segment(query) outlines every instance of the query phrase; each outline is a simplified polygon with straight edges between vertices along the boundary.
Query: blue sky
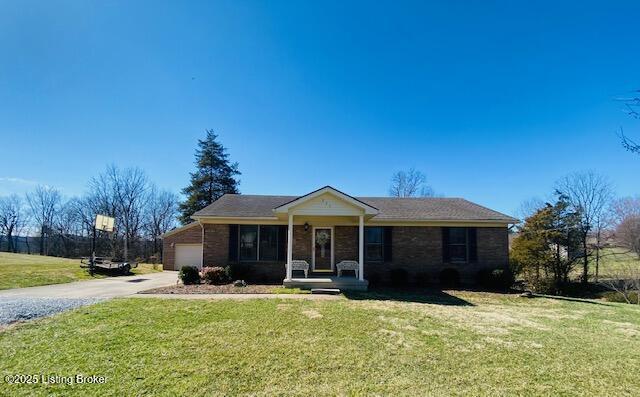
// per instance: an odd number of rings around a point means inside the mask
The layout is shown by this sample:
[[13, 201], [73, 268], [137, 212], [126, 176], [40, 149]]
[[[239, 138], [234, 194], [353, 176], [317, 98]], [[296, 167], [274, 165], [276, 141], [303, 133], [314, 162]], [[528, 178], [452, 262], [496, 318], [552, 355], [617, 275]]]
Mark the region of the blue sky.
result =
[[414, 167], [424, 172], [437, 193], [469, 199], [512, 214], [524, 199], [548, 194], [557, 178], [574, 171], [592, 169], [609, 177], [620, 195], [639, 194], [640, 157], [624, 151], [615, 134], [620, 126], [640, 138], [640, 123], [627, 118], [616, 99], [640, 87], [640, 34], [636, 28], [640, 13], [639, 2], [470, 2], [301, 2], [295, 1], [161, 2], [0, 1], [0, 194], [28, 191], [37, 183], [59, 187], [67, 196], [84, 193], [88, 179], [110, 164], [142, 167], [159, 186], [177, 192], [188, 183], [196, 140], [209, 128], [215, 129], [242, 171], [242, 193], [303, 194], [328, 183], [353, 195], [386, 195], [393, 171]]

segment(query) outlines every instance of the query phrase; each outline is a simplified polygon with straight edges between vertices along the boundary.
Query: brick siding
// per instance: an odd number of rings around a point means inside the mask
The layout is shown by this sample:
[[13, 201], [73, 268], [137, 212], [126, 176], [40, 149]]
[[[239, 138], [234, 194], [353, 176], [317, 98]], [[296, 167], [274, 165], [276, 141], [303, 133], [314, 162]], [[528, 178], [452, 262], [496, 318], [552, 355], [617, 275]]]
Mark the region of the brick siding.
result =
[[163, 241], [163, 268], [166, 270], [174, 270], [175, 260], [175, 244], [197, 244], [201, 243], [202, 235], [202, 230], [200, 225], [195, 225], [184, 230], [164, 238]]
[[[477, 228], [477, 249], [478, 259], [476, 263], [462, 264], [451, 264], [443, 263], [442, 246], [442, 231], [441, 227], [393, 226], [392, 239], [392, 262], [365, 263], [364, 276], [371, 281], [388, 282], [391, 270], [401, 268], [408, 272], [410, 282], [420, 278], [436, 282], [441, 271], [446, 268], [456, 268], [464, 282], [473, 282], [478, 271], [483, 268], [508, 268], [508, 232], [506, 227], [497, 227]], [[224, 266], [228, 264], [229, 225], [206, 224], [205, 227], [204, 266]], [[335, 226], [334, 231], [335, 262], [358, 259], [358, 228], [354, 226]], [[268, 282], [280, 282], [285, 278], [284, 260], [275, 262], [242, 263], [248, 278]], [[166, 269], [173, 269], [175, 255], [173, 243], [200, 243], [202, 230], [198, 225], [165, 238], [163, 242], [164, 265]], [[307, 232], [300, 224], [294, 227], [293, 258], [305, 260], [311, 265], [311, 241], [312, 227]]]

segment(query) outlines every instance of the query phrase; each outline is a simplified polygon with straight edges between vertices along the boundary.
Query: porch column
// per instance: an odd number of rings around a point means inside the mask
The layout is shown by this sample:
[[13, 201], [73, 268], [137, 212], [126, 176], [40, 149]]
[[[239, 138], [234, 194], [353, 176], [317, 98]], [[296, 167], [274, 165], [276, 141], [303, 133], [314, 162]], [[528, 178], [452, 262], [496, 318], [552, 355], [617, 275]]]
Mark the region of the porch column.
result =
[[363, 272], [364, 250], [364, 216], [360, 214], [359, 219], [359, 269], [358, 273], [360, 282], [364, 280]]
[[287, 241], [287, 255], [286, 276], [286, 280], [292, 280], [292, 256], [293, 234], [293, 215], [289, 213], [288, 218]]

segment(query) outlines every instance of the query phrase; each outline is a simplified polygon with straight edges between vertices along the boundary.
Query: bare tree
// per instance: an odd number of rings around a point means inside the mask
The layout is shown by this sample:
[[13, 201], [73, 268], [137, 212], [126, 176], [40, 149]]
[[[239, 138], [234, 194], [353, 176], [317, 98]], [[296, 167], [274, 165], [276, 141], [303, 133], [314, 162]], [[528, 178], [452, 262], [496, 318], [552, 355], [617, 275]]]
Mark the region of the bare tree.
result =
[[640, 268], [638, 265], [634, 265], [630, 263], [623, 263], [620, 267], [616, 268], [610, 278], [601, 281], [600, 284], [611, 290], [619, 293], [624, 298], [627, 303], [632, 303], [632, 297], [635, 292], [636, 296], [637, 304], [640, 305]]
[[615, 226], [615, 237], [616, 241], [621, 247], [625, 248], [634, 253], [640, 258], [640, 196], [638, 197], [628, 197], [619, 199], [613, 202], [611, 211], [612, 213], [612, 221]]
[[160, 258], [162, 258], [161, 248], [159, 250], [159, 236], [175, 227], [177, 218], [179, 212], [178, 207], [178, 197], [174, 193], [167, 191], [161, 191], [152, 185], [149, 194], [146, 207], [146, 217], [147, 221], [146, 226], [149, 236], [153, 241], [153, 249], [154, 255], [160, 252]]
[[593, 248], [596, 254], [596, 273], [599, 268], [600, 251], [602, 232], [606, 224], [606, 211], [612, 199], [613, 195], [612, 187], [606, 178], [591, 171], [570, 174], [556, 183], [556, 190], [567, 197], [570, 204], [576, 212], [580, 214], [581, 220], [581, 234], [583, 271], [582, 280], [585, 284], [588, 280], [590, 248], [588, 241], [589, 237], [593, 236], [597, 242]]
[[57, 239], [61, 246], [61, 250], [65, 257], [77, 256], [79, 252], [79, 242], [78, 238], [83, 235], [84, 227], [82, 219], [77, 209], [81, 204], [80, 199], [72, 198], [60, 206], [54, 218], [54, 226]]
[[409, 171], [398, 171], [392, 176], [391, 185], [389, 189], [389, 196], [394, 197], [414, 197], [418, 196], [425, 197], [434, 197], [434, 190], [428, 185], [426, 183], [426, 176], [421, 172], [412, 167]]
[[[634, 90], [634, 96], [630, 97], [620, 98], [619, 100], [624, 104], [627, 114], [633, 118], [640, 119], [640, 97], [637, 95], [640, 94], [640, 90]], [[630, 138], [625, 134], [623, 129], [621, 127], [619, 135], [622, 142], [623, 147], [629, 151], [635, 153], [640, 154], [640, 144]]]
[[523, 201], [520, 205], [516, 211], [516, 215], [520, 220], [522, 224], [528, 218], [536, 213], [542, 209], [546, 207], [546, 202], [538, 197], [533, 197]]
[[0, 197], [0, 234], [7, 236], [7, 252], [17, 252], [17, 243], [13, 238], [18, 236], [24, 224], [25, 220], [22, 201], [19, 196], [14, 194], [7, 197]]
[[120, 169], [113, 165], [108, 167], [106, 177], [113, 192], [113, 200], [116, 210], [116, 222], [121, 226], [124, 239], [123, 251], [124, 261], [128, 260], [130, 244], [138, 238], [143, 224], [143, 213], [149, 188], [146, 176], [142, 170], [138, 168], [130, 168]]
[[31, 209], [32, 216], [37, 225], [40, 230], [40, 255], [48, 255], [48, 238], [51, 233], [55, 213], [59, 206], [61, 201], [61, 195], [59, 191], [51, 187], [43, 186], [37, 186], [34, 192], [27, 195], [27, 200]]

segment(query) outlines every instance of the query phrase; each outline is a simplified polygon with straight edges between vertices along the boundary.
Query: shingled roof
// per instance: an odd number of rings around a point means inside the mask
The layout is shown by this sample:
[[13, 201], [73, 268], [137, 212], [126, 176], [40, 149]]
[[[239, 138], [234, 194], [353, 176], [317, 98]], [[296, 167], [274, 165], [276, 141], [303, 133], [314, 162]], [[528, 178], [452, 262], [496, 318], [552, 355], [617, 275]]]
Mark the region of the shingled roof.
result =
[[[488, 221], [514, 223], [518, 220], [461, 198], [403, 198], [381, 197], [354, 197], [354, 198], [380, 210], [371, 220], [378, 221]], [[275, 218], [273, 209], [298, 198], [297, 196], [248, 195], [226, 194], [208, 206], [193, 215], [197, 217], [266, 218]]]

